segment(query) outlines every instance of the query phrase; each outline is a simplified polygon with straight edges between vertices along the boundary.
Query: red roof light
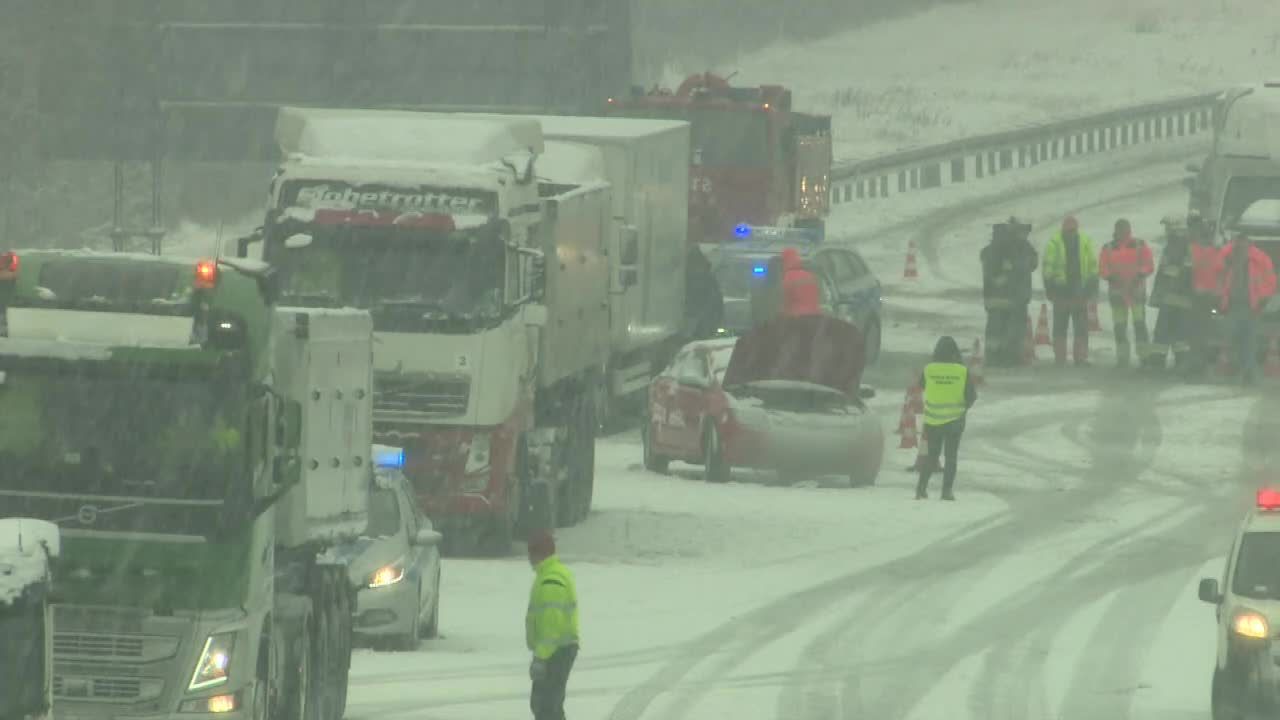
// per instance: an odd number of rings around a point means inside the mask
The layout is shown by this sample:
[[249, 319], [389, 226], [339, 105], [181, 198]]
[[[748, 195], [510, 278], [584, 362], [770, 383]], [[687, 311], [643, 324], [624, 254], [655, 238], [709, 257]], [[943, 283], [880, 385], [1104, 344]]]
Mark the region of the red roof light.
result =
[[196, 289], [207, 290], [214, 289], [216, 286], [218, 273], [216, 262], [212, 260], [200, 260], [195, 267], [195, 272], [194, 285]]
[[1271, 511], [1280, 510], [1280, 489], [1270, 488], [1262, 488], [1257, 491], [1256, 498], [1256, 504], [1258, 509]]

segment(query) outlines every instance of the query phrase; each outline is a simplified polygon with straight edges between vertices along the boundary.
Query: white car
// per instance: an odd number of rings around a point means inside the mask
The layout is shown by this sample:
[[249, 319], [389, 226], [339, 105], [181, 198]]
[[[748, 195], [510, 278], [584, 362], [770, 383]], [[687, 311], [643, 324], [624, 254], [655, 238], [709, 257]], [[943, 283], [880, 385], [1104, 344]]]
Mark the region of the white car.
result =
[[1280, 717], [1280, 614], [1280, 489], [1262, 489], [1257, 492], [1257, 505], [1240, 526], [1227, 561], [1221, 586], [1217, 578], [1202, 579], [1199, 586], [1199, 599], [1216, 606], [1218, 631], [1217, 656], [1211, 687], [1211, 706], [1213, 720]]
[[418, 507], [403, 471], [403, 451], [378, 445], [375, 449], [376, 468], [374, 485], [371, 490], [368, 535], [350, 546], [344, 553], [348, 558], [350, 579], [359, 589], [354, 628], [357, 641], [405, 650], [416, 649], [421, 639], [436, 637], [439, 627], [441, 565], [440, 544], [442, 536]]

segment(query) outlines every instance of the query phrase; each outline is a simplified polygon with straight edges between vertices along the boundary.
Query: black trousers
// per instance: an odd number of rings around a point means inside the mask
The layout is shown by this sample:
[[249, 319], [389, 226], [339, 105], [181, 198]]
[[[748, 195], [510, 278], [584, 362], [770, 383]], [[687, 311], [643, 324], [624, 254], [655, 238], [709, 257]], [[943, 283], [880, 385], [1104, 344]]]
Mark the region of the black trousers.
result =
[[956, 477], [959, 446], [964, 429], [964, 418], [941, 425], [925, 425], [924, 432], [928, 448], [928, 459], [919, 472], [919, 480], [917, 488], [917, 495], [923, 494], [927, 491], [933, 469], [938, 466], [939, 457], [945, 454], [945, 465], [943, 469], [943, 493], [944, 497], [952, 494]]
[[987, 358], [992, 366], [1007, 367], [1021, 365], [1024, 348], [1027, 317], [1027, 304], [1015, 304], [1006, 308], [991, 308], [987, 310], [986, 338]]
[[547, 662], [547, 672], [543, 679], [532, 683], [530, 704], [535, 720], [565, 720], [564, 708], [568, 679], [578, 651], [578, 645], [573, 645], [558, 649]]

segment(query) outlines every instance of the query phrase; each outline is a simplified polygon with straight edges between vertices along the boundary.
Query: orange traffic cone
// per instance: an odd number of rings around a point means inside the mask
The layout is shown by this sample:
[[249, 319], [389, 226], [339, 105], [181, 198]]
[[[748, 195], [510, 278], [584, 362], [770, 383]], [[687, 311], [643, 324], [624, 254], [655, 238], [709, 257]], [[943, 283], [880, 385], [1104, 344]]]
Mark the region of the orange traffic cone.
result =
[[905, 449], [916, 448], [920, 443], [920, 439], [917, 430], [916, 423], [916, 419], [914, 415], [906, 412], [904, 407], [904, 413], [901, 420], [901, 440], [899, 445], [899, 449]]
[[1280, 341], [1276, 337], [1272, 337], [1266, 357], [1264, 370], [1266, 377], [1280, 377]]
[[911, 412], [908, 404], [908, 400], [904, 398], [904, 402], [900, 416], [899, 424], [894, 434], [904, 435], [907, 431], [908, 426], [914, 426], [915, 415]]
[[1227, 377], [1232, 374], [1233, 369], [1226, 346], [1220, 349], [1218, 361], [1215, 371], [1218, 376]]
[[1042, 303], [1041, 310], [1037, 324], [1035, 334], [1035, 344], [1037, 347], [1042, 346], [1051, 346], [1052, 342], [1049, 331], [1049, 319], [1047, 303]]
[[1026, 319], [1026, 330], [1024, 343], [1023, 364], [1028, 365], [1032, 364], [1036, 359], [1036, 344], [1032, 332], [1032, 327], [1029, 314]]
[[1087, 310], [1089, 327], [1089, 332], [1094, 333], [1101, 332], [1102, 330], [1098, 312], [1098, 306], [1096, 301], [1090, 301], [1087, 306]]
[[976, 338], [969, 363], [969, 375], [976, 387], [984, 384], [985, 360], [982, 347], [981, 338]]
[[909, 408], [910, 412], [917, 415], [923, 413], [924, 409], [923, 402], [923, 390], [917, 378], [908, 389], [908, 397], [907, 408]]
[[914, 280], [919, 278], [917, 263], [915, 240], [910, 240], [908, 246], [907, 255], [905, 263], [903, 278], [909, 280]]

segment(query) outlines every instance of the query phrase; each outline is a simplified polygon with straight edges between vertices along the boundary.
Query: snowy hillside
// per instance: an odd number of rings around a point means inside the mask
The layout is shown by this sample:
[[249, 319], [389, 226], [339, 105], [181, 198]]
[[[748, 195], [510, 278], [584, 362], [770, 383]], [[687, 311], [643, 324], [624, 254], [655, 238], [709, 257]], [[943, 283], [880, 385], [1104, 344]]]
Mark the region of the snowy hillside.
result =
[[[898, 21], [843, 32], [818, 42], [776, 46], [743, 54], [736, 62], [719, 68], [723, 72], [738, 71], [735, 83], [782, 83], [794, 89], [796, 107], [833, 114], [837, 159], [850, 159], [1121, 106], [1218, 89], [1240, 82], [1280, 75], [1280, 4], [1270, 0], [1215, 0], [1209, 3], [1180, 0], [1085, 0], [1070, 5], [1044, 0], [985, 0], [972, 4], [948, 5]], [[669, 83], [700, 69], [671, 64], [664, 80]]]

